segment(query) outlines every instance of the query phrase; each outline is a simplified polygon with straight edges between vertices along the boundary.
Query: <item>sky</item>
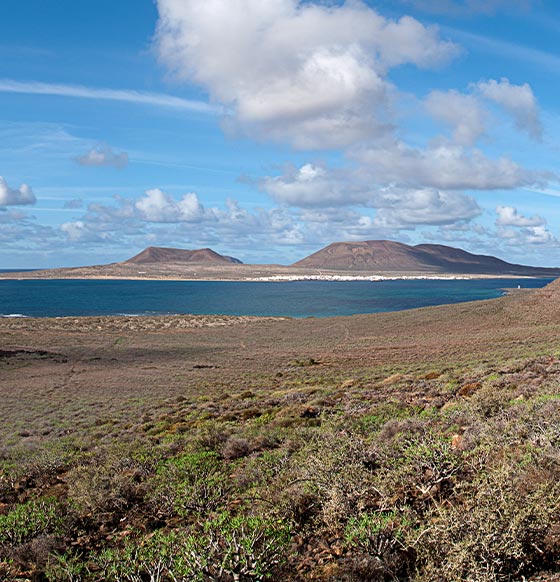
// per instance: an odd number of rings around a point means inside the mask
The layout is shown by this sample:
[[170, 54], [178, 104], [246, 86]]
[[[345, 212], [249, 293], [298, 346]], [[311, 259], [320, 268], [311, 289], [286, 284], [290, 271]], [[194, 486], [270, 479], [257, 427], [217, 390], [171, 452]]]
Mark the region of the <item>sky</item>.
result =
[[2, 0], [0, 50], [0, 268], [38, 268], [97, 264], [124, 260], [148, 246], [213, 249], [251, 263], [291, 263], [335, 241], [386, 239], [412, 244], [444, 244], [525, 264], [560, 267], [560, 103], [557, 98], [560, 75], [560, 5], [552, 0], [118, 0]]

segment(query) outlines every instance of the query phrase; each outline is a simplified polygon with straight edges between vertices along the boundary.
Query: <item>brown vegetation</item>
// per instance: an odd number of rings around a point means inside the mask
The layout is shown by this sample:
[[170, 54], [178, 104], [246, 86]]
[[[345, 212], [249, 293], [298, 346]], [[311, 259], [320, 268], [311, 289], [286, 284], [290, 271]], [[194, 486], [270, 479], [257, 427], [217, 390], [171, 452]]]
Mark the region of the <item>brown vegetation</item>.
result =
[[261, 318], [67, 318], [52, 320], [1, 320], [0, 383], [0, 579], [65, 581], [222, 580], [414, 581], [423, 582], [553, 580], [560, 570], [560, 283], [546, 289], [489, 301], [389, 314], [328, 319], [280, 320]]

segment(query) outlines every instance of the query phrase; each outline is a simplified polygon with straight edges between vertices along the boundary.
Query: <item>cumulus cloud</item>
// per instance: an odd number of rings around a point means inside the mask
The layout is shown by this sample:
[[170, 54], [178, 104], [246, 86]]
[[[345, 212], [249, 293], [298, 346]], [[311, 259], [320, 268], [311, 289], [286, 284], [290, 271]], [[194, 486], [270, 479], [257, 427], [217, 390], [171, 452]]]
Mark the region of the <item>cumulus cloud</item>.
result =
[[519, 247], [523, 247], [526, 245], [542, 245], [557, 246], [560, 244], [557, 238], [550, 232], [546, 226], [542, 225], [516, 229], [514, 228], [502, 228], [498, 230], [497, 235], [500, 238], [506, 241], [509, 245], [513, 245]]
[[429, 94], [425, 103], [428, 113], [434, 118], [443, 122], [453, 129], [453, 140], [459, 145], [472, 146], [486, 131], [486, 120], [487, 114], [479, 99], [472, 95], [466, 95], [454, 90], [446, 92], [440, 91], [434, 91]]
[[68, 222], [61, 224], [60, 229], [67, 237], [70, 242], [106, 242], [111, 237], [106, 233], [100, 232], [82, 220], [78, 220], [80, 221]]
[[[90, 205], [86, 213], [78, 220], [65, 223], [59, 232], [75, 245], [110, 244], [121, 246], [125, 245], [139, 247], [154, 243], [172, 246], [211, 246], [224, 249], [233, 254], [238, 251], [245, 257], [253, 257], [260, 262], [274, 247], [284, 247], [283, 258], [291, 257], [293, 261], [301, 257], [301, 248], [316, 248], [328, 240], [358, 240], [368, 238], [395, 238], [397, 230], [393, 228], [374, 223], [373, 212], [366, 214], [348, 208], [311, 208], [296, 210], [285, 207], [247, 209], [234, 200], [227, 200], [223, 206], [205, 208], [195, 221], [167, 222], [155, 222], [149, 219], [154, 218], [137, 207], [141, 200], [155, 200], [159, 198], [147, 194], [136, 199], [115, 198], [114, 204], [104, 205], [100, 204]], [[176, 199], [165, 193], [164, 202], [166, 207], [170, 199], [178, 204], [184, 197]]]
[[128, 165], [129, 159], [127, 152], [116, 153], [108, 146], [104, 146], [99, 148], [94, 148], [85, 154], [75, 158], [76, 162], [81, 166], [104, 167], [113, 167], [118, 169], [122, 169]]
[[477, 90], [485, 97], [493, 101], [505, 109], [513, 118], [518, 129], [526, 132], [533, 138], [537, 140], [542, 139], [543, 128], [541, 123], [539, 109], [536, 98], [529, 84], [517, 85], [511, 84], [507, 78], [503, 78], [499, 81], [492, 79], [488, 81], [480, 81], [476, 86]]
[[511, 84], [508, 79], [502, 78], [499, 82], [493, 79], [469, 85], [469, 93], [462, 93], [455, 90], [443, 91], [437, 90], [430, 93], [425, 101], [426, 110], [435, 119], [444, 123], [453, 129], [453, 138], [456, 143], [466, 146], [472, 146], [478, 138], [485, 134], [490, 116], [486, 106], [489, 101], [495, 103], [514, 119], [515, 125], [518, 130], [526, 133], [532, 138], [538, 141], [542, 139], [543, 130], [537, 100], [529, 84], [517, 85]]
[[418, 225], [448, 225], [471, 220], [483, 213], [474, 198], [459, 192], [446, 192], [431, 188], [427, 189], [387, 192], [384, 198], [378, 200], [379, 207], [375, 219], [375, 224], [386, 227], [392, 227], [409, 228]]
[[505, 156], [495, 160], [488, 158], [478, 149], [468, 150], [458, 145], [443, 143], [433, 145], [425, 149], [412, 148], [401, 142], [395, 142], [392, 146], [383, 148], [367, 148], [355, 153], [354, 157], [376, 177], [378, 181], [406, 187], [425, 188], [434, 188], [444, 190], [461, 190], [465, 189], [480, 190], [509, 189], [534, 184], [547, 178], [542, 175], [525, 169]]
[[323, 207], [342, 206], [367, 202], [368, 194], [360, 184], [354, 183], [348, 172], [343, 170], [337, 171], [330, 170], [325, 167], [313, 164], [306, 164], [299, 168], [291, 167], [281, 176], [267, 177], [261, 180], [259, 184], [261, 189], [269, 194], [279, 203], [300, 207]]
[[389, 68], [408, 63], [421, 67], [437, 66], [452, 59], [459, 51], [456, 46], [439, 38], [437, 29], [424, 26], [416, 20], [406, 16], [396, 21], [386, 19], [359, 0], [339, 5], [288, 0], [204, 0], [158, 0], [159, 20], [156, 40], [161, 60], [180, 78], [195, 82], [207, 90], [212, 100], [223, 105], [231, 112], [230, 125], [257, 136], [287, 141], [300, 148], [343, 147], [369, 137], [381, 135], [388, 131], [387, 106], [392, 88], [386, 77]]
[[93, 204], [89, 206], [85, 215], [78, 220], [66, 223], [60, 228], [68, 239], [76, 243], [103, 242], [120, 242], [141, 239], [145, 243], [154, 238], [160, 244], [166, 241], [184, 246], [186, 240], [193, 240], [202, 245], [211, 243], [236, 247], [252, 247], [256, 244], [300, 244], [304, 238], [295, 222], [287, 210], [278, 208], [269, 210], [260, 209], [250, 212], [233, 200], [227, 200], [224, 208], [205, 208], [195, 193], [188, 193], [178, 199], [159, 189], [153, 189], [136, 199], [115, 197], [115, 205]]
[[163, 223], [196, 222], [209, 217], [212, 213], [205, 210], [195, 193], [190, 193], [186, 194], [178, 201], [174, 200], [171, 196], [159, 189], [152, 189], [147, 191], [144, 196], [135, 203], [135, 208], [138, 212], [140, 217], [148, 222]]
[[31, 187], [26, 184], [22, 184], [19, 188], [11, 188], [7, 183], [4, 177], [0, 176], [0, 208], [2, 207], [16, 205], [28, 205], [36, 203], [36, 198]]
[[445, 191], [434, 188], [406, 188], [390, 185], [379, 186], [374, 183], [374, 173], [331, 171], [324, 167], [307, 164], [298, 169], [292, 168], [282, 175], [260, 181], [261, 188], [271, 194], [278, 202], [305, 209], [301, 216], [306, 221], [311, 216], [317, 217], [322, 216], [331, 221], [351, 220], [347, 210], [341, 210], [342, 206], [361, 206], [377, 210], [375, 220], [361, 224], [372, 227], [395, 228], [411, 228], [417, 225], [432, 225], [453, 224], [459, 221], [469, 221], [481, 214], [481, 209], [474, 199], [461, 192]]
[[551, 232], [544, 226], [532, 226], [534, 227], [529, 227], [525, 230], [526, 238], [528, 244], [541, 244], [554, 243], [558, 241]]
[[[385, 18], [363, 0], [334, 2], [315, 0], [157, 0], [159, 19], [155, 42], [161, 60], [175, 76], [203, 88], [226, 113], [223, 126], [232, 133], [244, 133], [258, 139], [285, 142], [298, 149], [340, 149], [349, 162], [346, 167], [330, 168], [317, 162], [286, 167], [282, 174], [254, 181], [279, 205], [290, 208], [307, 230], [312, 223], [318, 233], [326, 215], [337, 225], [336, 215], [359, 230], [408, 229], [418, 225], [450, 226], [469, 223], [482, 212], [475, 200], [463, 191], [509, 189], [544, 184], [549, 176], [526, 169], [507, 156], [491, 159], [473, 145], [490, 130], [490, 103], [498, 105], [515, 118], [516, 126], [536, 138], [539, 134], [538, 108], [530, 87], [512, 85], [508, 80], [488, 81], [469, 86], [468, 92], [432, 91], [424, 101], [428, 114], [451, 129], [451, 138], [436, 137], [425, 148], [413, 147], [397, 138], [394, 110], [399, 106], [398, 89], [389, 81], [391, 69], [406, 64], [422, 68], [445, 65], [460, 52], [457, 46], [440, 38], [439, 31], [408, 16], [397, 19]], [[160, 192], [134, 204], [135, 216], [162, 222], [187, 222], [185, 215], [224, 226], [233, 222], [231, 212], [226, 220], [221, 209], [205, 209], [196, 198], [175, 200]], [[432, 2], [436, 10], [493, 11], [506, 5], [502, 0], [453, 2]], [[353, 215], [360, 206], [370, 213]], [[251, 215], [243, 219], [244, 225], [255, 217]], [[409, 1], [418, 8], [423, 2]]]
[[499, 206], [495, 209], [498, 217], [495, 223], [498, 228], [496, 235], [510, 245], [523, 248], [525, 245], [552, 246], [556, 246], [560, 243], [546, 225], [546, 220], [542, 217], [537, 215], [530, 217], [525, 216], [519, 213], [517, 209], [511, 206]]
[[499, 206], [495, 208], [498, 216], [496, 221], [496, 225], [501, 226], [532, 227], [538, 227], [547, 224], [544, 218], [536, 215], [531, 217], [527, 217], [520, 214], [516, 208], [509, 206]]

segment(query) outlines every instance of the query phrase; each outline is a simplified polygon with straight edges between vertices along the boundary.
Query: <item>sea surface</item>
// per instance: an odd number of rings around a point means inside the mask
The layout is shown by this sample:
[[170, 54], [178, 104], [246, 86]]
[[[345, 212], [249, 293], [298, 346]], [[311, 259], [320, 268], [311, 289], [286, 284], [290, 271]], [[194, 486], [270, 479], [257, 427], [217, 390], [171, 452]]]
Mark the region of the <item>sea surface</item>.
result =
[[404, 310], [413, 308], [501, 297], [505, 288], [537, 288], [547, 285], [552, 279], [533, 279], [414, 280], [397, 280], [373, 282], [365, 281], [336, 282], [328, 281], [260, 282], [154, 281], [122, 280], [0, 280], [0, 317], [38, 317], [126, 315], [214, 314], [305, 317], [323, 317]]

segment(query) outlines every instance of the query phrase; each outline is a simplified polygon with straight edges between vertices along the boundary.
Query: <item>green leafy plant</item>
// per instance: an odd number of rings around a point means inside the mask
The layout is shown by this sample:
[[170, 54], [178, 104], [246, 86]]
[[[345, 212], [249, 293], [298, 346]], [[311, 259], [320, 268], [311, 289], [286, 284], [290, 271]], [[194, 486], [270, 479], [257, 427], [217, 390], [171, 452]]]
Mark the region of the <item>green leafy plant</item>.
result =
[[168, 461], [158, 470], [154, 480], [151, 498], [153, 503], [161, 513], [168, 515], [174, 514], [185, 517], [193, 513], [198, 514], [216, 510], [223, 502], [229, 487], [228, 478], [223, 469], [221, 461], [215, 452], [204, 451], [183, 454]]
[[196, 567], [206, 575], [208, 580], [243, 580], [259, 582], [273, 577], [274, 569], [284, 562], [288, 545], [290, 541], [290, 531], [288, 525], [280, 520], [258, 516], [239, 515], [235, 516], [228, 512], [224, 512], [204, 525], [201, 535], [190, 538], [189, 554]]
[[57, 503], [54, 498], [43, 498], [45, 499], [34, 500], [18, 505], [6, 515], [0, 515], [0, 544], [12, 545], [12, 546], [24, 543], [42, 534], [50, 533], [61, 534], [62, 519], [59, 513]]

